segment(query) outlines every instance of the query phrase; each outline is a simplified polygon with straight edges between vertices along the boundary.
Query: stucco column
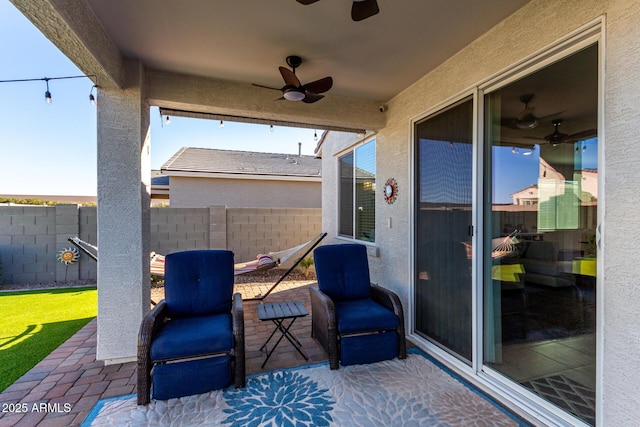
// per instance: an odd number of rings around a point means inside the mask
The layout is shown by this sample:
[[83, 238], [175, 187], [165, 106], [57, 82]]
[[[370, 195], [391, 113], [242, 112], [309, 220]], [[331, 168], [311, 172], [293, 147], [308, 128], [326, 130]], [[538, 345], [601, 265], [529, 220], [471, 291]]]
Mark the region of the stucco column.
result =
[[123, 90], [115, 89], [103, 89], [99, 91], [98, 102], [97, 168], [98, 196], [97, 210], [98, 220], [98, 325], [97, 358], [111, 364], [135, 360], [137, 349], [137, 336], [141, 318], [149, 311], [150, 297], [149, 258], [150, 234], [150, 163], [149, 108], [145, 100], [144, 89], [144, 70], [140, 65], [131, 63], [127, 65], [128, 87]]

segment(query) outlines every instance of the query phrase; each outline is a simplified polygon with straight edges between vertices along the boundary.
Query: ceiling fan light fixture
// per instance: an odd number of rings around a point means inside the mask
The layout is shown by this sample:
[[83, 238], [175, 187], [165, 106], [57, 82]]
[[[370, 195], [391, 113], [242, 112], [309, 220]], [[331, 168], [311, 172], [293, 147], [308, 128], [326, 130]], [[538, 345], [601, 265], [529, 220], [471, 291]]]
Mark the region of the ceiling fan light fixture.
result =
[[300, 101], [304, 99], [305, 97], [305, 93], [301, 91], [297, 88], [288, 88], [284, 90], [283, 96], [286, 100], [293, 101]]
[[554, 132], [548, 135], [544, 138], [547, 142], [553, 145], [554, 147], [562, 143], [569, 142], [570, 140], [570, 136], [559, 131], [558, 128], [562, 123], [562, 119], [557, 119], [552, 122], [555, 129]]
[[522, 129], [532, 129], [536, 127], [537, 127], [538, 123], [537, 119], [532, 115], [531, 116], [526, 118], [517, 120], [516, 125], [517, 128]]

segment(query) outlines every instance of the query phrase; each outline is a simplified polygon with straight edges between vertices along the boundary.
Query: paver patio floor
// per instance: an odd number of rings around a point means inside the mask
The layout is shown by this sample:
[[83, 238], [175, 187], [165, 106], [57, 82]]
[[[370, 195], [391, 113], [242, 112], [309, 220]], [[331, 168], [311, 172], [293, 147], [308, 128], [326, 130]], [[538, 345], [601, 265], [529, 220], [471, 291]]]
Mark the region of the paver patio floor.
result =
[[[97, 331], [97, 321], [94, 319], [58, 348], [0, 394], [0, 427], [19, 426], [79, 426], [99, 399], [136, 393], [136, 362], [108, 365], [95, 359]], [[320, 362], [328, 360], [325, 352], [311, 337], [311, 316], [299, 318], [290, 330], [298, 337], [309, 357], [308, 362], [284, 339], [262, 370], [261, 366], [265, 356], [260, 348], [275, 326], [270, 322], [263, 322], [258, 319], [256, 301], [244, 301], [245, 319], [246, 361], [247, 374]], [[308, 284], [297, 282], [283, 282], [264, 302], [292, 301], [301, 300], [310, 313]], [[268, 289], [267, 285], [238, 285], [237, 290], [246, 298], [250, 298]]]

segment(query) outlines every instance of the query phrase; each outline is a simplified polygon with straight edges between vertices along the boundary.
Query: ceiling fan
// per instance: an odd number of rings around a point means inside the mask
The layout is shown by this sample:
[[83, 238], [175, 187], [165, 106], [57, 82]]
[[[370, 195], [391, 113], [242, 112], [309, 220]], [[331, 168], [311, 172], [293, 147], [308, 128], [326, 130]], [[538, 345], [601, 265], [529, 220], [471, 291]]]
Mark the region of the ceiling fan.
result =
[[281, 88], [276, 88], [255, 84], [253, 86], [276, 90], [280, 90], [283, 96], [277, 100], [285, 99], [291, 101], [301, 101], [305, 103], [313, 103], [318, 101], [325, 96], [320, 94], [326, 92], [332, 88], [333, 80], [330, 76], [302, 85], [295, 73], [295, 69], [300, 66], [302, 60], [299, 56], [291, 55], [286, 58], [286, 62], [293, 69], [291, 70], [281, 66], [279, 70], [286, 85]]
[[561, 132], [557, 129], [562, 123], [563, 119], [557, 119], [552, 121], [554, 128], [554, 132], [545, 136], [544, 139], [545, 141], [554, 146], [561, 144], [568, 143], [573, 143], [582, 140], [597, 136], [597, 129], [591, 129], [583, 131], [569, 135]]
[[[353, 0], [351, 15], [353, 21], [360, 21], [370, 17], [379, 13], [379, 9], [378, 7], [377, 0]], [[316, 2], [319, 0], [296, 0], [300, 3], [304, 5], [308, 5]]]
[[530, 106], [531, 101], [535, 98], [535, 94], [524, 94], [519, 97], [520, 102], [524, 103], [524, 109], [515, 117], [502, 119], [501, 124], [502, 126], [514, 129], [524, 129], [522, 130], [532, 129], [538, 126], [540, 120], [560, 114], [563, 112], [558, 112], [542, 117], [537, 117], [534, 113], [535, 107]]

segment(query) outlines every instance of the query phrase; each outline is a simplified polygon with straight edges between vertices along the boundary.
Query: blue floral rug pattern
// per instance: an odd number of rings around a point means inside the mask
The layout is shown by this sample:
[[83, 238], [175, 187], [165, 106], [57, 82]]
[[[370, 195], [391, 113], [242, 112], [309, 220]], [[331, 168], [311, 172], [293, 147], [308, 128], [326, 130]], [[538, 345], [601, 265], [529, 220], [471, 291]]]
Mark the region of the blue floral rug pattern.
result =
[[137, 407], [135, 395], [99, 401], [84, 422], [83, 426], [240, 426], [403, 426], [522, 426], [526, 424], [502, 407], [431, 360], [423, 352], [413, 351], [406, 360], [393, 360], [367, 365], [355, 365], [330, 371], [327, 363], [250, 375], [244, 389], [229, 388], [199, 395], [164, 401], [153, 401], [146, 407]]

